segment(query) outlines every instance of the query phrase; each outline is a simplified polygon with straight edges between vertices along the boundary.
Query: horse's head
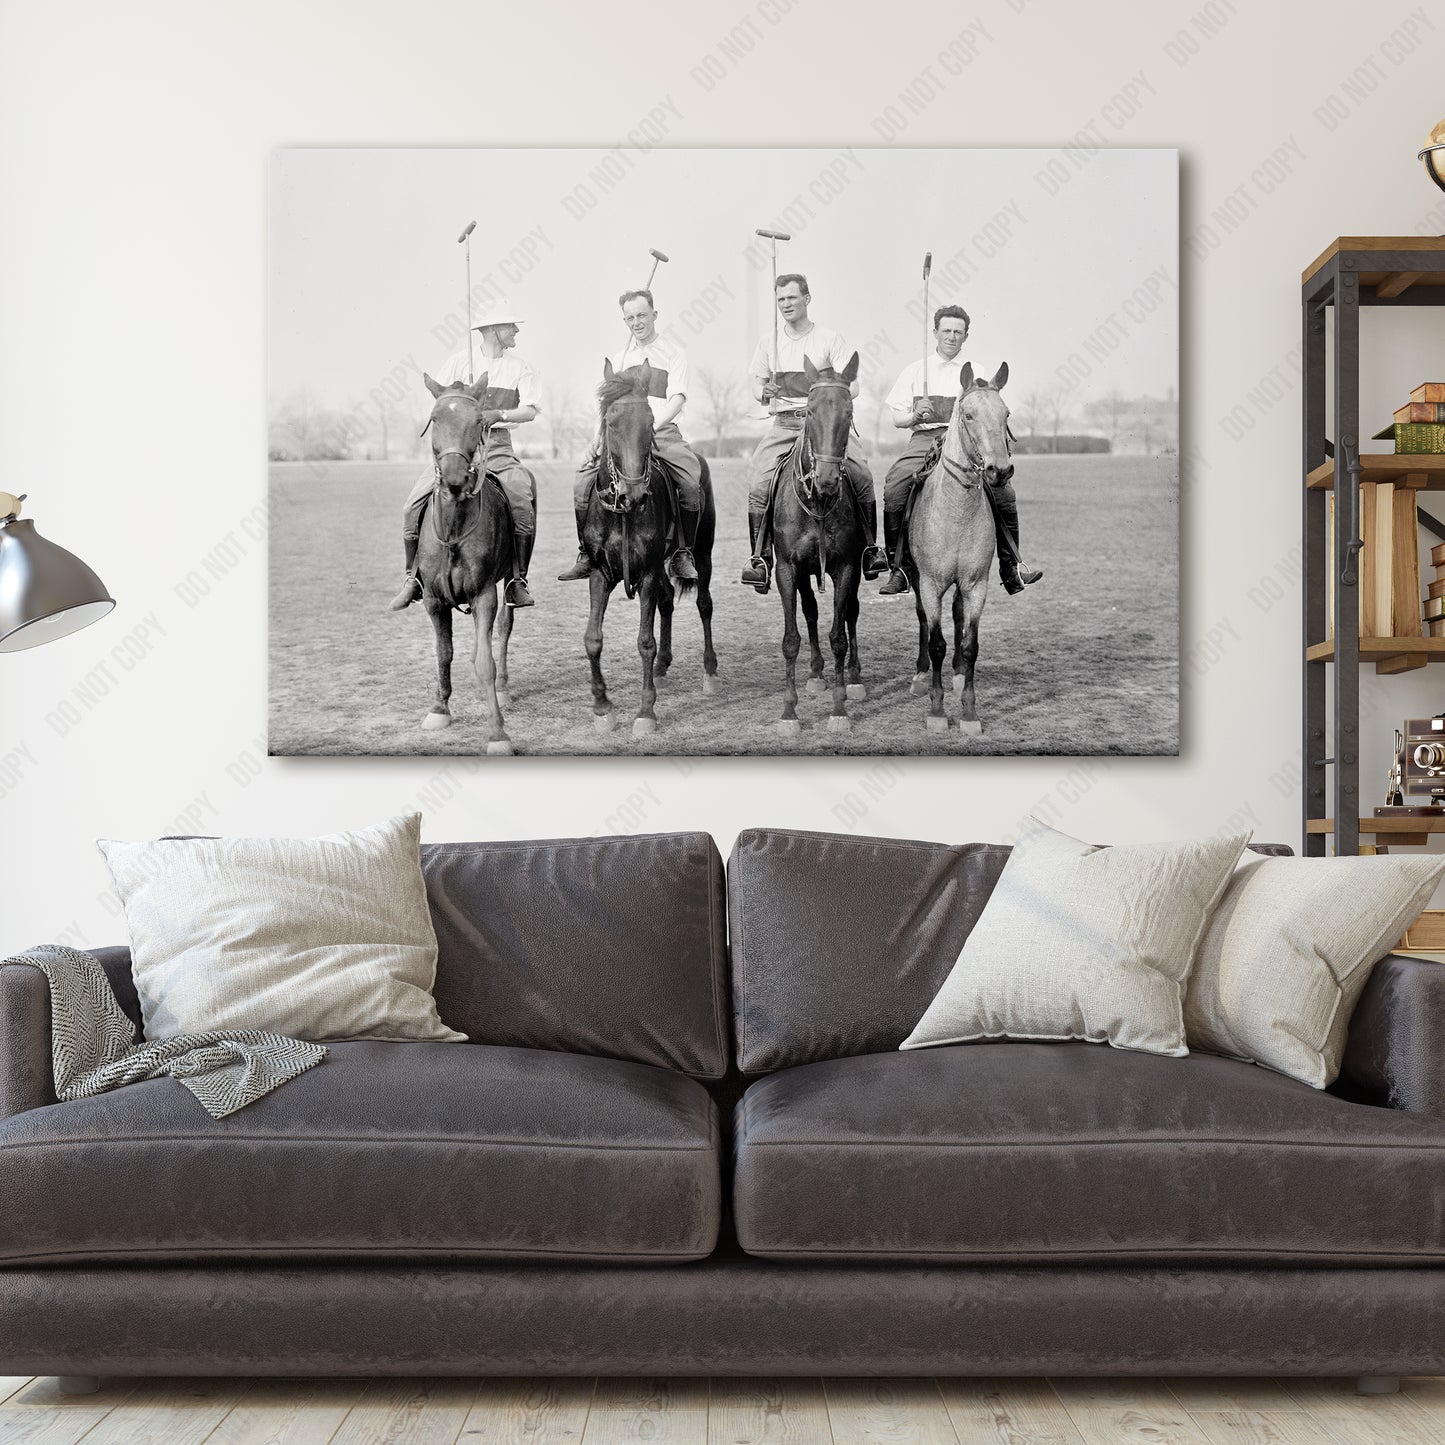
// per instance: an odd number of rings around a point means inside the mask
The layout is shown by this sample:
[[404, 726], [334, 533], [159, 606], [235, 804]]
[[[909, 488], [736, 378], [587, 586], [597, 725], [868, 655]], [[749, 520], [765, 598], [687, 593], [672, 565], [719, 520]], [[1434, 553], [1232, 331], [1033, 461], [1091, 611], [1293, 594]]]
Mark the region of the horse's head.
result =
[[650, 365], [645, 361], [639, 370], [617, 374], [608, 359], [604, 364], [604, 380], [598, 391], [601, 426], [603, 475], [611, 484], [610, 505], [619, 511], [627, 512], [641, 504], [649, 492], [654, 433], [652, 410], [648, 398], [651, 375]]
[[961, 451], [970, 470], [980, 473], [988, 482], [997, 484], [1009, 481], [1015, 469], [1010, 457], [1009, 409], [1000, 393], [1009, 378], [1008, 364], [1004, 361], [990, 380], [974, 376], [971, 363], [965, 363], [960, 376], [961, 393], [954, 411], [952, 431], [954, 444]]
[[458, 382], [443, 386], [424, 373], [424, 382], [435, 399], [428, 424], [431, 434], [435, 476], [440, 484], [455, 495], [474, 484], [476, 471], [475, 457], [489, 421], [495, 419], [496, 413], [484, 411], [481, 400], [488, 384], [488, 376], [484, 373], [473, 386]]
[[840, 374], [831, 367], [818, 368], [805, 356], [804, 369], [809, 388], [805, 416], [805, 434], [816, 490], [826, 498], [838, 494], [853, 416], [851, 385], [858, 375], [859, 357], [856, 350]]

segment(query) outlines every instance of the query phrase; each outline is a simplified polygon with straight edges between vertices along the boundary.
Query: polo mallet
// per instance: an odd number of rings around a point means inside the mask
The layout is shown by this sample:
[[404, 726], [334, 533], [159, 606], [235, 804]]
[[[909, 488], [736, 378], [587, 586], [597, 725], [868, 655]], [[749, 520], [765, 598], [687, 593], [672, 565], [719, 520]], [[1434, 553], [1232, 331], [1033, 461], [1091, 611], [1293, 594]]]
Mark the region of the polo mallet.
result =
[[923, 265], [924, 341], [921, 381], [922, 394], [925, 399], [930, 395], [928, 387], [928, 361], [930, 350], [931, 329], [929, 319], [929, 281], [932, 257], [930, 251], [925, 253]]
[[770, 369], [775, 379], [780, 366], [780, 361], [778, 337], [778, 316], [776, 292], [777, 286], [777, 254], [776, 245], [779, 240], [786, 241], [791, 239], [791, 233], [759, 228], [754, 233], [771, 241], [773, 338], [772, 365]]
[[458, 239], [458, 244], [465, 244], [466, 254], [467, 320], [468, 355], [468, 385], [474, 381], [472, 315], [471, 308], [472, 296], [470, 276], [470, 237], [476, 226], [476, 220], [468, 223]]
[[653, 265], [644, 289], [650, 292], [657, 268], [660, 263], [667, 263], [670, 259], [666, 254], [657, 249], [649, 248], [649, 254], [654, 258]]

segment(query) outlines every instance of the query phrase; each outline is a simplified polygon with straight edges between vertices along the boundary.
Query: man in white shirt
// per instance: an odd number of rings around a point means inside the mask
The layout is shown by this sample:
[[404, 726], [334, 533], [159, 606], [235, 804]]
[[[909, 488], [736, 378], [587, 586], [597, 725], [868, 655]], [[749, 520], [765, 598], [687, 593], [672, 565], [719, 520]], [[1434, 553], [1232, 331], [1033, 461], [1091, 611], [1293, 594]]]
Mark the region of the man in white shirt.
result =
[[[962, 349], [971, 327], [968, 313], [959, 305], [944, 305], [933, 313], [935, 349], [924, 361], [914, 362], [903, 370], [887, 399], [896, 427], [910, 430], [909, 440], [888, 471], [884, 487], [884, 537], [891, 568], [889, 578], [879, 590], [881, 595], [897, 595], [910, 591], [903, 563], [907, 545], [906, 527], [910, 497], [923, 476], [930, 454], [945, 434], [961, 391]], [[1025, 583], [1037, 581], [1043, 574], [1028, 570], [1021, 572], [1017, 563], [1019, 534], [1016, 499], [1011, 482], [991, 484], [1001, 581], [1009, 595], [1021, 591]]]
[[[765, 534], [777, 472], [801, 432], [809, 388], [804, 369], [805, 356], [816, 367], [842, 371], [853, 353], [840, 333], [812, 322], [808, 315], [811, 298], [806, 277], [798, 272], [777, 276], [774, 299], [784, 324], [777, 332], [777, 357], [772, 356], [768, 338], [760, 339], [750, 366], [754, 396], [772, 412], [772, 426], [759, 442], [750, 461], [750, 480], [748, 502], [751, 558], [740, 579], [763, 594], [770, 588], [770, 544]], [[868, 541], [862, 558], [864, 575], [872, 580], [888, 566], [883, 551], [876, 544], [876, 501], [872, 475], [855, 434], [849, 436], [844, 469]], [[851, 384], [851, 395], [858, 396], [857, 380]]]
[[[488, 383], [481, 399], [484, 410], [499, 412], [500, 420], [485, 432], [485, 470], [497, 475], [510, 504], [514, 529], [514, 573], [503, 594], [507, 606], [528, 607], [535, 605], [526, 583], [527, 572], [535, 541], [536, 479], [514, 454], [509, 426], [531, 422], [540, 412], [540, 386], [532, 366], [514, 354], [519, 318], [505, 303], [499, 303], [472, 326], [480, 335], [475, 360], [465, 348], [450, 357], [433, 378], [444, 386], [460, 381], [470, 384], [484, 374]], [[391, 604], [394, 610], [403, 609], [421, 597], [422, 589], [414, 567], [422, 519], [435, 482], [434, 469], [428, 468], [419, 476], [408, 497], [403, 522], [406, 580], [402, 590]]]
[[[680, 513], [675, 523], [671, 560], [673, 575], [680, 581], [697, 581], [693, 555], [700, 508], [701, 461], [677, 426], [685, 406], [690, 380], [688, 357], [681, 345], [656, 333], [657, 312], [650, 289], [637, 289], [624, 292], [619, 299], [623, 319], [632, 335], [623, 349], [609, 358], [615, 375], [639, 374], [645, 362], [649, 368], [649, 401], [653, 414], [653, 453], [666, 469], [678, 496]], [[574, 501], [579, 541], [578, 557], [570, 569], [558, 575], [561, 581], [588, 578], [593, 568], [582, 541], [592, 491], [598, 475], [600, 450], [600, 433], [576, 474]]]

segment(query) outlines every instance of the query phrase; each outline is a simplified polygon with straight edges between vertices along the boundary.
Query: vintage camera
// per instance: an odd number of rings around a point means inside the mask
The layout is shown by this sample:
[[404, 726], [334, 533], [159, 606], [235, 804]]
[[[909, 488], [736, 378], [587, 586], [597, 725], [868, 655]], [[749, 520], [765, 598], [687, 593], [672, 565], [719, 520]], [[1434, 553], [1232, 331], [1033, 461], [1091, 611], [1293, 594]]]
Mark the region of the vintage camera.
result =
[[1445, 713], [1431, 718], [1405, 720], [1403, 730], [1395, 729], [1395, 760], [1390, 771], [1388, 787], [1389, 805], [1401, 808], [1409, 807], [1412, 812], [1422, 811], [1420, 803], [1433, 810], [1445, 808]]

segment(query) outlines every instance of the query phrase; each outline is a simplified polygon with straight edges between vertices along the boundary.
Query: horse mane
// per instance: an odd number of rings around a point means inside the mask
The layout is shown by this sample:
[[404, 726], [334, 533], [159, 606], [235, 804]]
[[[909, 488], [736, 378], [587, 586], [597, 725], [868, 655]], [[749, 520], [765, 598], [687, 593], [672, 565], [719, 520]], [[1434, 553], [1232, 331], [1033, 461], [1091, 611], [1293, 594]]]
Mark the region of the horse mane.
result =
[[604, 380], [598, 388], [599, 413], [604, 419], [609, 408], [613, 403], [634, 395], [646, 401], [646, 394], [642, 387], [640, 375], [617, 373], [609, 380]]

